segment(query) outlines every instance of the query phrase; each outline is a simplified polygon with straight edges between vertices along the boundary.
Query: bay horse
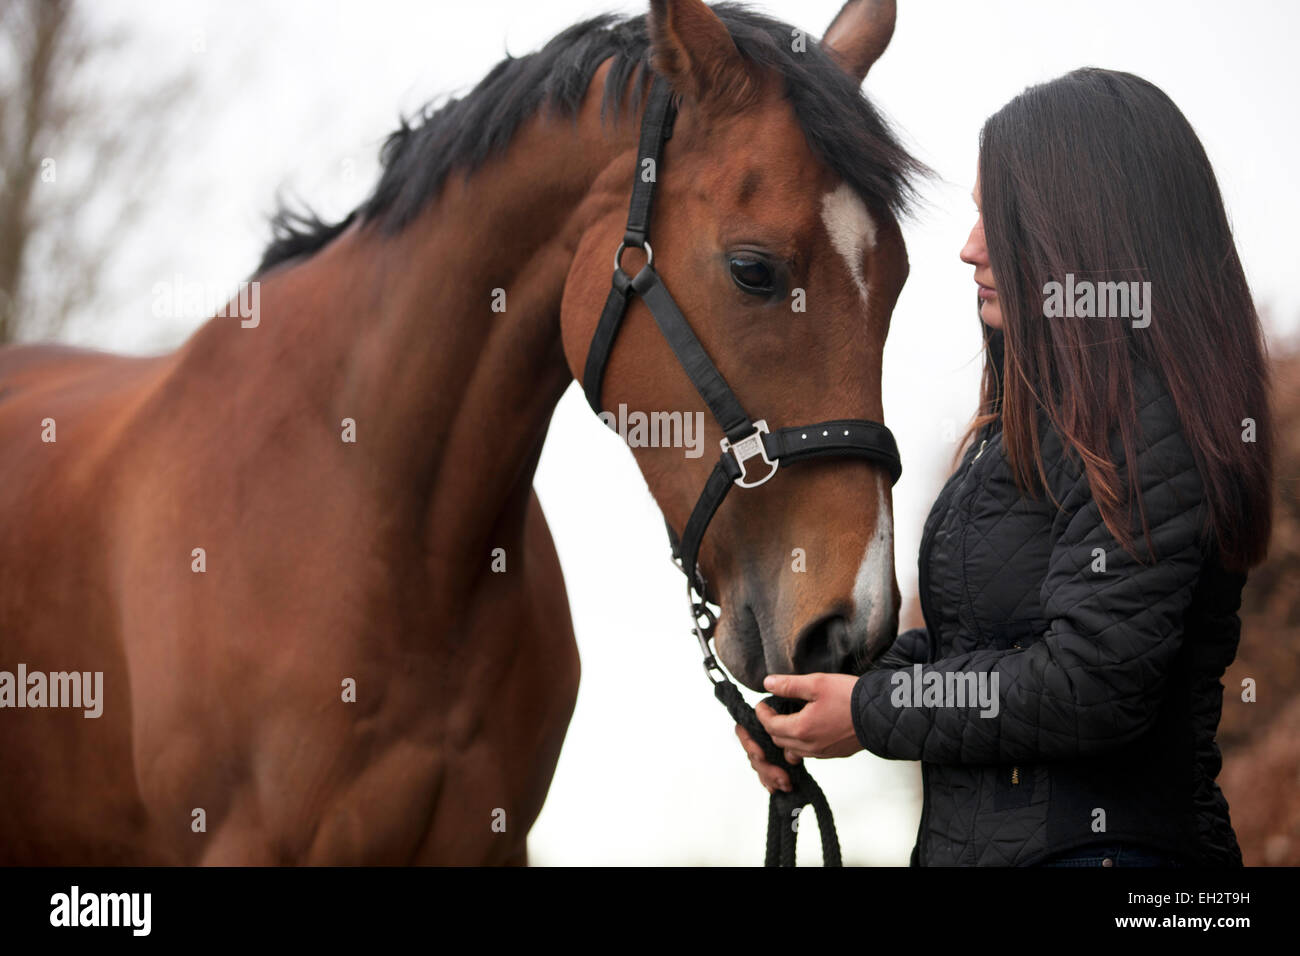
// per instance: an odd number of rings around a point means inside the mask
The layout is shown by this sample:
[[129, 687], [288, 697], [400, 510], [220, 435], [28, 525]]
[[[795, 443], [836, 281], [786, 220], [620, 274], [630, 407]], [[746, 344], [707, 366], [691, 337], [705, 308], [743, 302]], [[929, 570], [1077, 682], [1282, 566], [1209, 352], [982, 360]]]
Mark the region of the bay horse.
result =
[[[258, 320], [213, 316], [172, 355], [133, 358], [47, 345], [0, 351], [0, 671], [29, 676], [0, 684], [0, 862], [8, 864], [522, 864], [576, 701], [580, 667], [560, 565], [532, 481], [551, 416], [565, 387], [581, 377], [635, 176], [637, 124], [653, 76], [667, 81], [679, 106], [654, 209], [657, 264], [702, 343], [735, 390], [779, 425], [838, 416], [881, 419], [880, 366], [890, 316], [908, 269], [898, 222], [918, 167], [859, 89], [893, 31], [893, 3], [849, 2], [821, 42], [741, 6], [655, 0], [644, 17], [599, 17], [562, 32], [537, 53], [500, 62], [472, 92], [401, 126], [384, 145], [382, 174], [369, 199], [339, 224], [283, 213], [258, 271]], [[721, 506], [698, 558], [722, 606], [718, 654], [739, 681], [756, 690], [768, 671], [860, 671], [894, 639], [899, 595], [893, 572], [890, 484], [869, 461], [812, 462]], [[633, 302], [604, 378], [606, 406], [695, 412], [701, 401], [641, 302]], [[681, 529], [707, 475], [710, 459], [645, 445], [632, 452], [669, 524]], [[74, 674], [103, 676], [97, 717], [55, 698], [55, 676]]]

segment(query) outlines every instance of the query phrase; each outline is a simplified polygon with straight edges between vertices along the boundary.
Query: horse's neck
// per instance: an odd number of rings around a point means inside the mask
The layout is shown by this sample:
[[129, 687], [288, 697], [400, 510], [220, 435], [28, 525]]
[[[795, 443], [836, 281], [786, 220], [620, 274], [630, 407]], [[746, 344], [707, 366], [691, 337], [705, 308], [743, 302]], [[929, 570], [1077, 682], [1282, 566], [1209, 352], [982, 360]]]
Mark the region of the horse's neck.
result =
[[264, 331], [267, 342], [259, 351], [337, 423], [344, 417], [355, 419], [358, 451], [364, 451], [381, 492], [409, 505], [412, 520], [423, 523], [424, 552], [449, 589], [470, 584], [454, 576], [475, 572], [468, 555], [488, 553], [499, 538], [522, 526], [533, 474], [553, 409], [572, 378], [562, 350], [559, 317], [562, 294], [577, 242], [591, 214], [591, 184], [619, 150], [605, 142], [602, 156], [592, 148], [603, 137], [586, 129], [569, 143], [537, 124], [520, 130], [507, 153], [466, 179], [457, 172], [418, 218], [395, 236], [355, 226], [308, 260], [267, 277], [262, 290], [263, 330], [233, 330], [246, 336]]

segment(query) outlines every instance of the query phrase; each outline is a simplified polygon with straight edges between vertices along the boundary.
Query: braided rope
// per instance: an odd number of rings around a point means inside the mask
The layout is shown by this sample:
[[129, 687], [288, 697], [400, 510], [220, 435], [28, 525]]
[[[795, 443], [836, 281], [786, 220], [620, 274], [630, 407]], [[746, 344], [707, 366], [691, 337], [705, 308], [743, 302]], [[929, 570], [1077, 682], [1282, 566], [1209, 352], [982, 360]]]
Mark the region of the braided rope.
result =
[[[839, 842], [829, 804], [822, 790], [802, 763], [792, 765], [785, 761], [783, 750], [777, 747], [735, 685], [728, 680], [714, 683], [714, 694], [735, 721], [742, 726], [763, 749], [766, 759], [771, 763], [787, 771], [792, 785], [792, 792], [774, 791], [770, 798], [765, 867], [795, 867], [798, 816], [803, 807], [810, 805], [814, 808], [821, 837], [824, 867], [842, 867]], [[795, 713], [804, 705], [805, 701], [771, 696], [763, 701], [781, 714]]]

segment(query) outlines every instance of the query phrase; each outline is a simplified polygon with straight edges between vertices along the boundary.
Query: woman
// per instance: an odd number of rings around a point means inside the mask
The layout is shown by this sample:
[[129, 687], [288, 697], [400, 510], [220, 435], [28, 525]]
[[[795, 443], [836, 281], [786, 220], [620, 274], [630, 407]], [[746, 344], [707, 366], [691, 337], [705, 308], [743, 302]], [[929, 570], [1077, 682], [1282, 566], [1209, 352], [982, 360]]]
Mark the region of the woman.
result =
[[[926, 627], [905, 631], [867, 674], [768, 677], [769, 691], [810, 701], [798, 714], [783, 716], [760, 704], [760, 720], [788, 758], [846, 756], [864, 748], [884, 757], [922, 761], [925, 800], [913, 865], [1241, 865], [1241, 855], [1216, 778], [1221, 762], [1214, 738], [1223, 702], [1222, 674], [1234, 656], [1241, 626], [1236, 613], [1247, 571], [1266, 555], [1270, 533], [1271, 423], [1263, 336], [1210, 164], [1191, 126], [1159, 88], [1130, 74], [1087, 68], [1027, 90], [987, 120], [982, 131], [975, 199], [979, 216], [960, 257], [974, 267], [986, 350], [981, 399], [959, 466], [935, 501], [921, 544], [919, 588]], [[789, 779], [737, 728], [764, 786], [788, 789]]]

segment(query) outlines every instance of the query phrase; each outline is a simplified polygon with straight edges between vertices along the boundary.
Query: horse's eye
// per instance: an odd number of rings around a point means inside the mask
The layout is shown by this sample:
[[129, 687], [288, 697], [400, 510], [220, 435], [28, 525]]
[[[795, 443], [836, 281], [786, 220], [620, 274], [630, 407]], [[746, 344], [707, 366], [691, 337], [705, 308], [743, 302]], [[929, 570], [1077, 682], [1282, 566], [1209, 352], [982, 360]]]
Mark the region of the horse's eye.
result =
[[745, 256], [734, 256], [729, 259], [729, 267], [733, 281], [741, 291], [758, 296], [771, 296], [775, 290], [775, 273], [771, 266], [763, 260]]

